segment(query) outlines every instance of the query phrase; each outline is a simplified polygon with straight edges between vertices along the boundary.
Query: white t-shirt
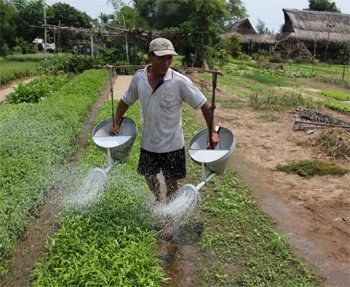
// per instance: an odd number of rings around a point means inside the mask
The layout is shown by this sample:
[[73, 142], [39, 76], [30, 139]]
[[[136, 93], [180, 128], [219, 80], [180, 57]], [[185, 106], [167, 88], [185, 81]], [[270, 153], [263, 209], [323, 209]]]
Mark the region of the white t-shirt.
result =
[[197, 109], [201, 107], [205, 104], [206, 100], [205, 96], [193, 84], [189, 78], [169, 68], [163, 79], [164, 81], [154, 92], [148, 81], [147, 74], [147, 70], [149, 66], [136, 72], [127, 91], [124, 94], [122, 98], [127, 105], [131, 105], [139, 99], [142, 109], [143, 121], [142, 138], [141, 147], [147, 151], [161, 153], [173, 151], [180, 149], [184, 147], [184, 139], [182, 127], [182, 120], [181, 113], [183, 101], [187, 103], [193, 108]]

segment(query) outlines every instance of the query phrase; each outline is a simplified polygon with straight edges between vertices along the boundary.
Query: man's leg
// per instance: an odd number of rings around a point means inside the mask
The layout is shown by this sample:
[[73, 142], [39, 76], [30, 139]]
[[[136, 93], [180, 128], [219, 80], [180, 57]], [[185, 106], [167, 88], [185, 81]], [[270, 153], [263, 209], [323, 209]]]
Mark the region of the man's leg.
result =
[[158, 179], [156, 175], [153, 175], [149, 176], [145, 176], [146, 181], [151, 191], [152, 191], [156, 198], [156, 200], [162, 203], [165, 202], [165, 198], [163, 193], [161, 193], [160, 188], [160, 184]]
[[177, 194], [178, 188], [178, 184], [177, 180], [173, 180], [171, 179], [165, 178], [165, 182], [167, 187], [167, 191], [166, 198], [170, 198]]

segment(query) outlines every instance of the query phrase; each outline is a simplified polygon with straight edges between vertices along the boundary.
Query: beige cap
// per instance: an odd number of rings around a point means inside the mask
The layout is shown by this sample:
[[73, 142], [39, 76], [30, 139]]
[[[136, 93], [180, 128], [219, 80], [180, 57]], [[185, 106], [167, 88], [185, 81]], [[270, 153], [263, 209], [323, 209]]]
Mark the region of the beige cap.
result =
[[173, 45], [169, 39], [159, 37], [151, 41], [149, 45], [149, 52], [154, 52], [156, 56], [174, 55], [178, 55], [175, 50]]

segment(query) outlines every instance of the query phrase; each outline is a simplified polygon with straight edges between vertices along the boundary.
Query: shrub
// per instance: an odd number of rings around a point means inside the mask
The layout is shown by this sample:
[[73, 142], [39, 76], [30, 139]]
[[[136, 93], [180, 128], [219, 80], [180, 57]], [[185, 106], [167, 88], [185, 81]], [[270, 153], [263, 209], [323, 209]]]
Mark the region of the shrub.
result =
[[68, 77], [65, 75], [61, 75], [59, 76], [42, 76], [38, 78], [33, 80], [27, 84], [20, 83], [14, 92], [10, 93], [7, 97], [10, 103], [14, 104], [23, 103], [37, 103], [44, 98], [49, 96], [58, 90], [68, 81]]
[[89, 56], [73, 55], [63, 56], [50, 58], [46, 61], [42, 62], [38, 69], [43, 73], [50, 73], [57, 74], [60, 72], [71, 72], [75, 73], [82, 72], [89, 69], [93, 68], [97, 65], [102, 64], [101, 59], [97, 59]]
[[284, 63], [285, 61], [281, 56], [275, 55], [269, 58], [269, 62], [274, 63]]

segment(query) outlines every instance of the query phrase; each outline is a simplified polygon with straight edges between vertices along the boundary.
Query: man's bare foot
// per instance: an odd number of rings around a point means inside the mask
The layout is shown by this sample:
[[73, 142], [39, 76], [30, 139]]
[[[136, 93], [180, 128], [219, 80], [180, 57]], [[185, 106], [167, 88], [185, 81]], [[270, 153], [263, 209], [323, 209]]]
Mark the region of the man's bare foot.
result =
[[161, 231], [160, 229], [160, 234], [161, 238], [167, 240], [171, 239], [173, 231], [173, 227], [170, 221], [166, 221], [166, 222], [163, 228], [162, 229]]

